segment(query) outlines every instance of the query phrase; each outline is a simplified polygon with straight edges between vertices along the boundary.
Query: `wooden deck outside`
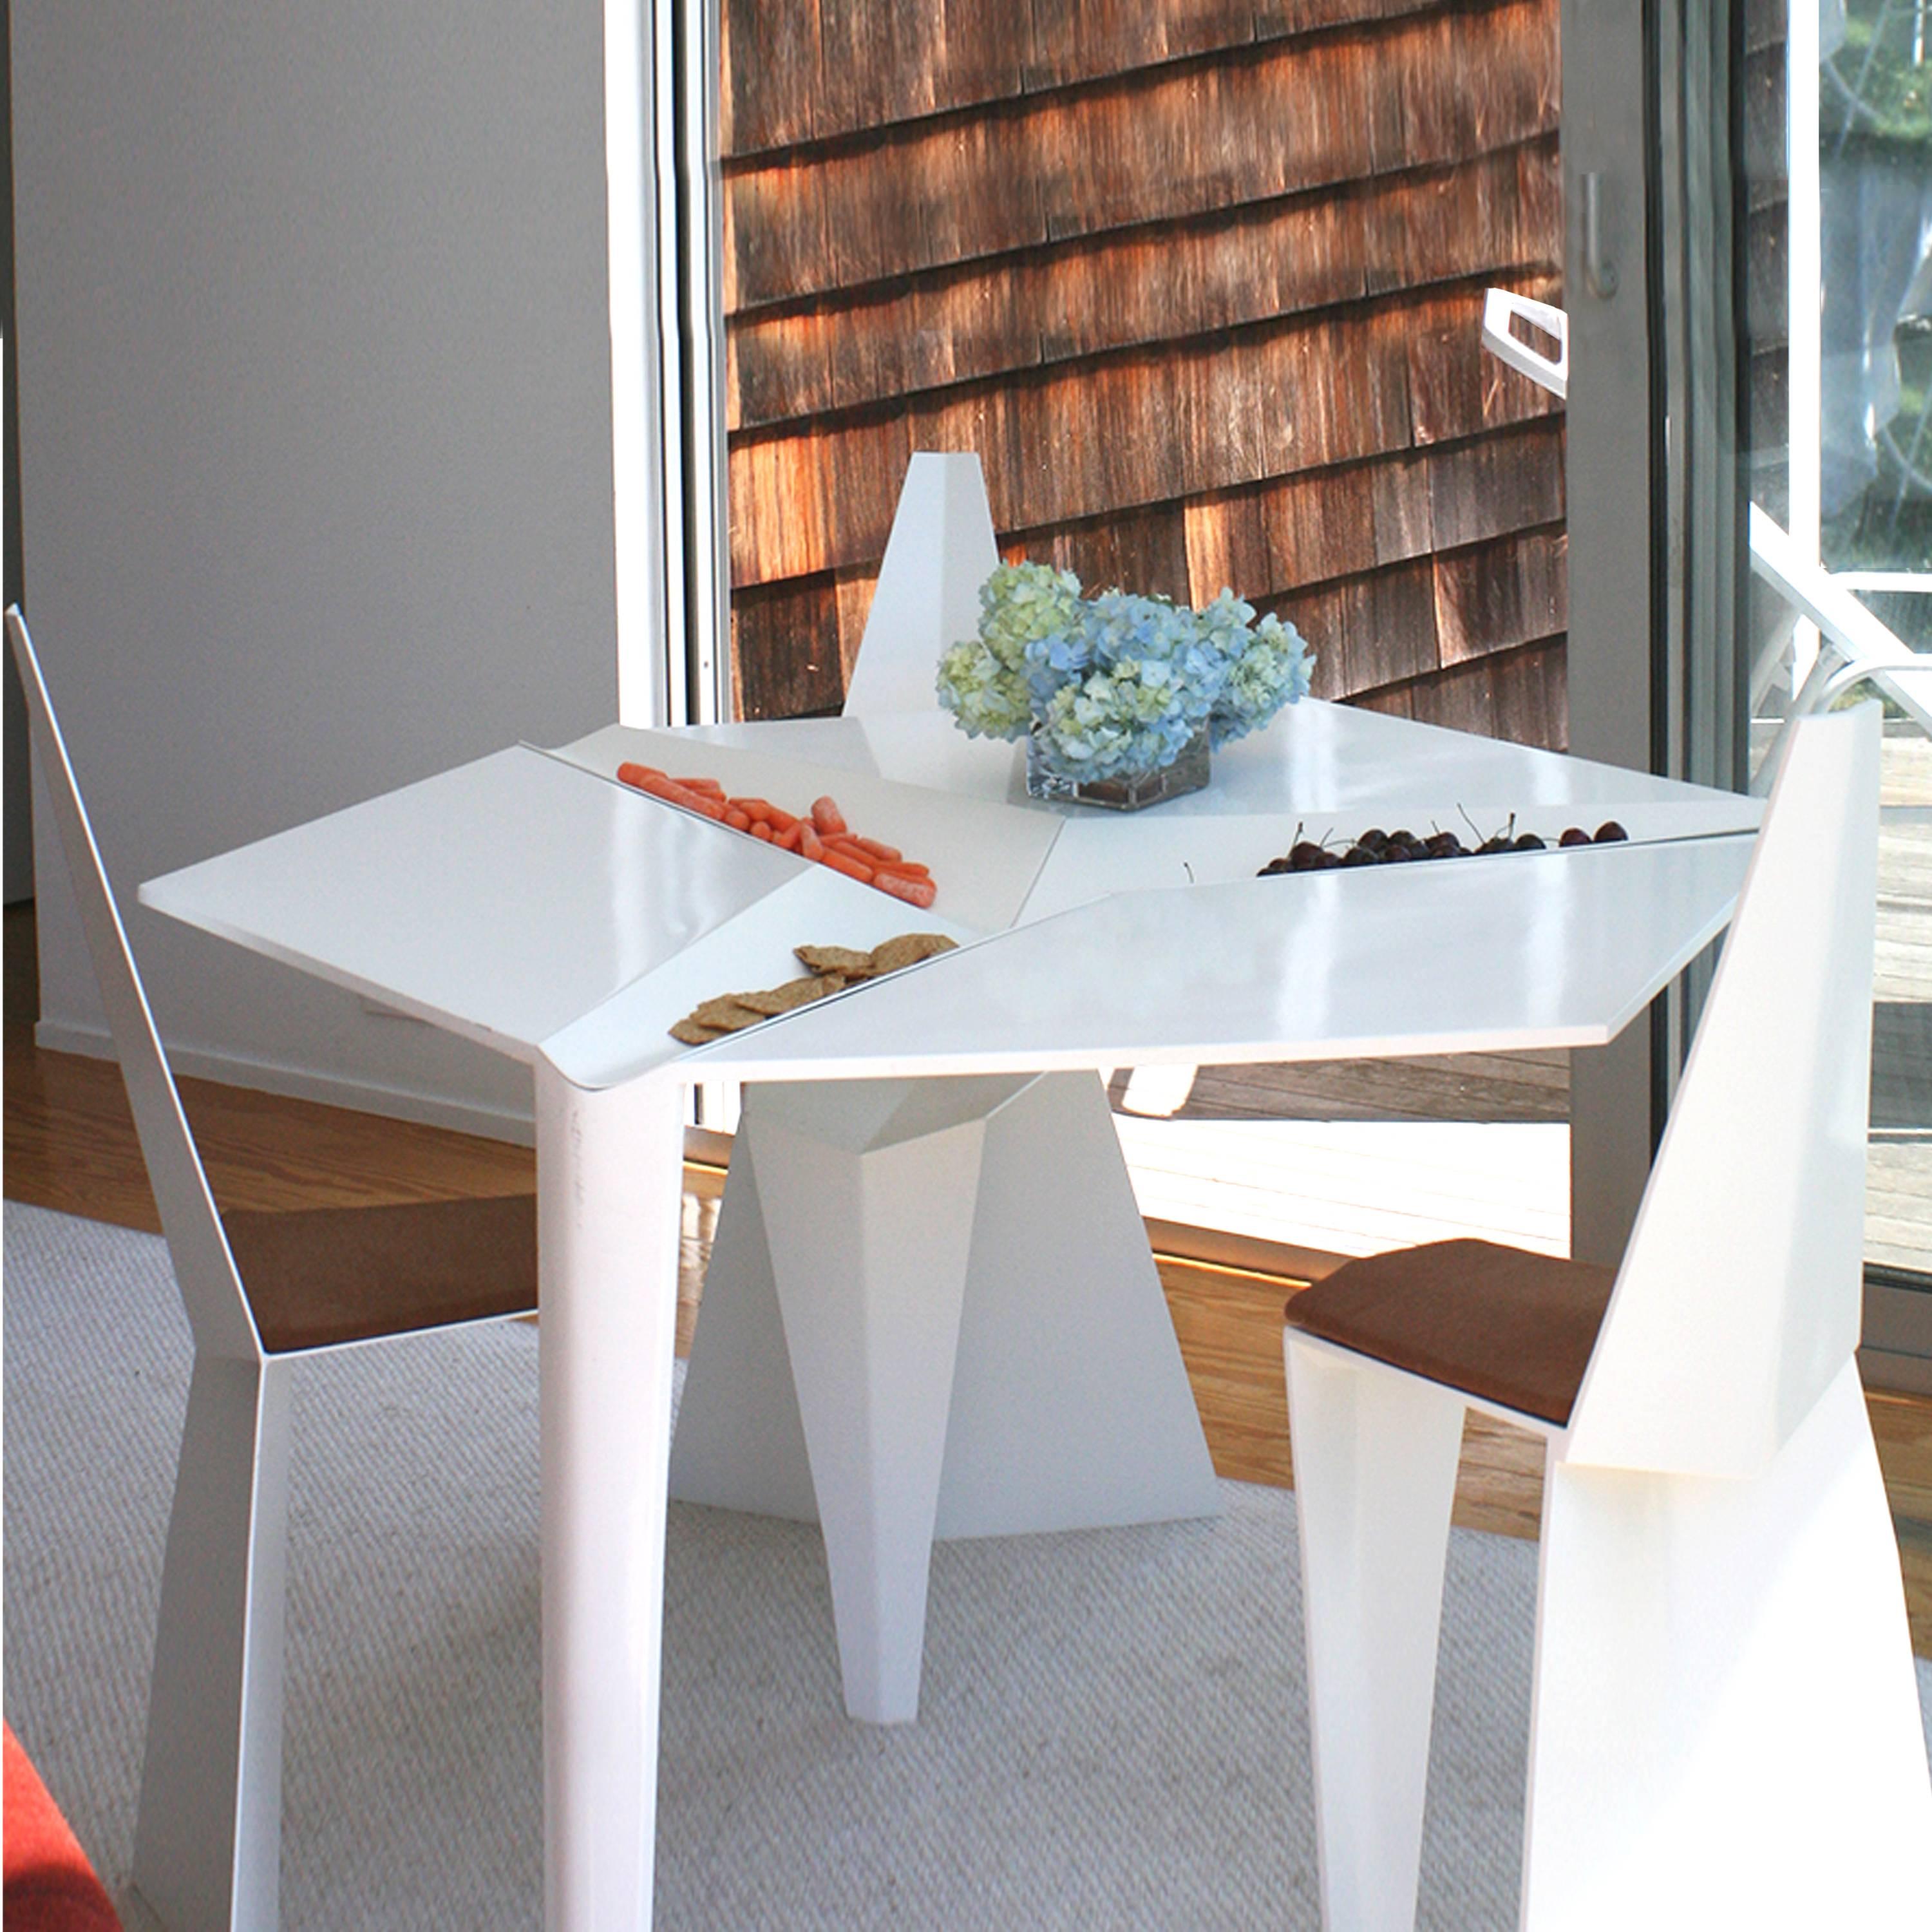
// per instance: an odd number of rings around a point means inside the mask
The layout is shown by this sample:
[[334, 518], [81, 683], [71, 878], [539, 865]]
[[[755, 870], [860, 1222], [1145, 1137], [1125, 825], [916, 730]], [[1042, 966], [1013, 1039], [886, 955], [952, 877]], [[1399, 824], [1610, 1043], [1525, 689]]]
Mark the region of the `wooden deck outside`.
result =
[[1882, 821], [1880, 838], [1871, 1144], [1867, 1213], [1868, 1258], [1901, 1268], [1932, 1271], [1932, 743], [1908, 727], [1888, 727], [1882, 763]]

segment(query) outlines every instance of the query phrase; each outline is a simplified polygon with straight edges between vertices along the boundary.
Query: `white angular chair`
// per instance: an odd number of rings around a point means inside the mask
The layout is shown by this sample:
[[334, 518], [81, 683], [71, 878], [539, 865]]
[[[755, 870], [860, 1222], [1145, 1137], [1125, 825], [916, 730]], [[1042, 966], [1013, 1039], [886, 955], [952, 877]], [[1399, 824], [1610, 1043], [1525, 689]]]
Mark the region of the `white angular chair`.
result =
[[[1208, 1514], [1219, 1508], [1212, 1465], [1102, 1085], [1090, 1073], [748, 1087], [673, 1446], [670, 1489], [679, 1499], [821, 1522], [848, 1714], [873, 1724], [909, 1722], [917, 1715], [931, 1546], [934, 1539], [1100, 1526]], [[999, 560], [977, 457], [922, 453], [912, 457], [845, 708], [850, 716], [933, 710], [939, 652], [977, 625], [979, 588]]]
[[134, 1864], [134, 1884], [172, 1932], [272, 1932], [278, 1918], [286, 1535], [291, 1364], [300, 1357], [448, 1326], [530, 1312], [537, 1302], [534, 1196], [280, 1213], [218, 1212], [152, 1019], [26, 625], [15, 608], [4, 621], [25, 692], [32, 734], [195, 1348], [194, 1364], [164, 1562]]
[[1472, 1407], [1540, 1430], [1547, 1443], [1520, 1923], [1535, 1932], [1754, 1926], [1921, 1927], [1932, 1910], [1932, 1802], [1894, 1537], [1858, 1376], [1876, 832], [1878, 708], [1798, 723], [1624, 1260], [1615, 1274], [1473, 1241], [1441, 1244], [1354, 1262], [1292, 1301], [1285, 1343], [1304, 1571], [1322, 1894], [1329, 1932], [1408, 1932], [1414, 1918], [1444, 1563], [1465, 1408]]

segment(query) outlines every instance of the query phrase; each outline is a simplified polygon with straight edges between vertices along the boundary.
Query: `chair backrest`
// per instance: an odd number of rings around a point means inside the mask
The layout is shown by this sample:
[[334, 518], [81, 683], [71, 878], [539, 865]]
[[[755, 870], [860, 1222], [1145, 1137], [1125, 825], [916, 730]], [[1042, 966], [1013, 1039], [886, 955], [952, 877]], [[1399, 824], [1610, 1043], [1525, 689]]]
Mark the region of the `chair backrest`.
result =
[[197, 1348], [246, 1358], [261, 1352], [254, 1323], [154, 1023], [28, 631], [17, 606], [6, 611], [5, 626], [25, 692], [33, 742], [56, 820], [75, 897], [149, 1176]]
[[1854, 1352], [1859, 1337], [1875, 914], [1880, 710], [1872, 704], [1799, 722], [1792, 736], [1576, 1408], [1564, 1454], [1570, 1462], [1720, 1476], [1749, 1476], [1766, 1466]]
[[935, 680], [940, 655], [950, 644], [974, 635], [980, 618], [979, 590], [1000, 560], [979, 458], [976, 454], [921, 452], [910, 459], [843, 709], [848, 716], [878, 716], [937, 709]]

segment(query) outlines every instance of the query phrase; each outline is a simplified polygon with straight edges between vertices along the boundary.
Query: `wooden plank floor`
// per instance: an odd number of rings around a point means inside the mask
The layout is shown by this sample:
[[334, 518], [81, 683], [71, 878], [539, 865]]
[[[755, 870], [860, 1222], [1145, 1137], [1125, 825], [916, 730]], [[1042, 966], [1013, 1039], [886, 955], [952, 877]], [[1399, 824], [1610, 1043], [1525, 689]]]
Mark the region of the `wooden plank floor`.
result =
[[[182, 1082], [184, 1102], [220, 1207], [269, 1208], [454, 1198], [533, 1190], [535, 1163], [529, 1150], [459, 1133], [190, 1079]], [[1280, 1340], [1284, 1297], [1334, 1264], [1337, 1258], [1154, 1222], [1149, 1234], [1216, 1468], [1226, 1477], [1285, 1486], [1292, 1483]], [[152, 1232], [159, 1228], [117, 1069], [111, 1064], [36, 1048], [31, 910], [9, 908], [5, 916], [4, 1176], [6, 1198]], [[1916, 1648], [1932, 1656], [1932, 1400], [1874, 1394], [1869, 1403], [1900, 1536]], [[1467, 1526], [1534, 1538], [1540, 1510], [1541, 1443], [1535, 1436], [1473, 1417], [1466, 1430], [1455, 1520]], [[721, 1156], [686, 1161], [680, 1318], [680, 1352], [688, 1348], [725, 1174]]]

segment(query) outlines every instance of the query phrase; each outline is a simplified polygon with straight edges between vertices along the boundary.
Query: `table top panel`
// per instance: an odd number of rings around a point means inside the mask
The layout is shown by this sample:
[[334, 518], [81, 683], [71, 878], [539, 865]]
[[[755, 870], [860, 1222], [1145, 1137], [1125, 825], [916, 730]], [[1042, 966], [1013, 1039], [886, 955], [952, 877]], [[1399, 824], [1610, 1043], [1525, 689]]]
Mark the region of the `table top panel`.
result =
[[[1024, 920], [1052, 929], [1023, 948], [1015, 932], [985, 964], [944, 962], [945, 1010], [929, 1012], [928, 976], [870, 986], [698, 1052], [691, 1075], [808, 1059], [826, 1070], [1064, 1064], [1447, 1050], [1605, 1039], [1723, 922], [1748, 841], [1694, 836], [1757, 822], [1759, 802], [1310, 700], [1221, 755], [1207, 792], [1124, 816], [1027, 800], [1019, 747], [967, 740], [943, 714], [790, 722], [664, 734], [605, 729], [555, 753], [519, 747], [148, 884], [140, 896], [156, 909], [524, 1058], [545, 1051], [585, 1085], [607, 1084], [686, 1058], [664, 1029], [703, 998], [790, 977], [797, 943], [868, 944], [910, 929], [968, 939]], [[632, 756], [796, 807], [832, 790], [854, 826], [931, 864], [940, 898], [927, 914], [615, 782], [616, 764]], [[1508, 818], [1545, 834], [1616, 814], [1644, 844], [1254, 880], [1249, 876], [1296, 836], [1455, 824], [1461, 806], [1484, 830]]]
[[614, 1084], [686, 1054], [690, 1049], [670, 1036], [668, 1029], [701, 1002], [720, 994], [775, 986], [806, 974], [793, 949], [800, 944], [844, 946], [864, 951], [907, 932], [939, 932], [964, 946], [981, 936], [931, 911], [921, 911], [820, 866], [806, 866], [802, 874], [695, 942], [677, 958], [626, 986], [543, 1042], [544, 1054], [566, 1078], [589, 1088]]
[[1629, 844], [1307, 874], [1112, 896], [997, 937], [694, 1052], [677, 1070], [683, 1077], [778, 1079], [880, 1077], [1175, 1062], [1223, 1063], [1603, 1044], [1722, 929], [1736, 902], [1754, 842], [1746, 835], [1644, 845]]
[[[803, 814], [820, 794], [834, 795], [854, 831], [890, 844], [928, 866], [938, 890], [934, 910], [956, 923], [982, 933], [1002, 930], [1017, 918], [1060, 829], [1058, 818], [1024, 808], [1024, 794], [1018, 802], [883, 776], [860, 762], [838, 764], [800, 757], [764, 727], [750, 728], [731, 744], [712, 742], [705, 734], [610, 726], [560, 749], [556, 755], [608, 777], [627, 760], [716, 778], [734, 796], [762, 797], [794, 814]], [[831, 721], [843, 724], [848, 757], [857, 755], [854, 721]]]
[[366, 993], [519, 1058], [629, 983], [666, 965], [758, 902], [816, 868], [529, 748], [514, 748], [146, 884], [142, 903], [337, 984]]
[[985, 932], [1053, 914], [1111, 892], [1250, 878], [1301, 836], [1346, 842], [1371, 825], [1454, 830], [1473, 842], [1510, 823], [1553, 839], [1574, 821], [1590, 831], [1613, 815], [1638, 842], [1756, 828], [1763, 802], [1311, 699], [1283, 712], [1270, 728], [1216, 754], [1214, 781], [1205, 790], [1132, 814], [1033, 800], [1025, 794], [1023, 747], [966, 737], [938, 710], [881, 718], [770, 721], [654, 733], [610, 728], [563, 748], [558, 754], [607, 774], [626, 758], [676, 768], [702, 767], [739, 789], [796, 802], [835, 787], [854, 820], [926, 860], [942, 884], [938, 910]]
[[1466, 804], [1398, 798], [1384, 801], [1372, 821], [1359, 808], [1348, 818], [1328, 813], [1260, 813], [1218, 818], [1090, 812], [1065, 824], [1022, 915], [1026, 923], [1060, 913], [1111, 892], [1250, 879], [1304, 837], [1341, 850], [1373, 823], [1386, 832], [1402, 826], [1425, 837], [1437, 829], [1454, 831], [1468, 844], [1501, 830], [1514, 819], [1517, 832], [1534, 831], [1553, 845], [1563, 830], [1581, 819], [1591, 833], [1613, 814], [1635, 842], [1647, 843], [1752, 830], [1762, 817], [1762, 802], [1713, 793], [1688, 799], [1640, 800], [1612, 808], [1595, 802], [1544, 805], [1526, 814], [1510, 806], [1472, 799]]

